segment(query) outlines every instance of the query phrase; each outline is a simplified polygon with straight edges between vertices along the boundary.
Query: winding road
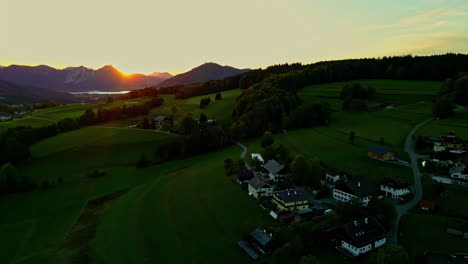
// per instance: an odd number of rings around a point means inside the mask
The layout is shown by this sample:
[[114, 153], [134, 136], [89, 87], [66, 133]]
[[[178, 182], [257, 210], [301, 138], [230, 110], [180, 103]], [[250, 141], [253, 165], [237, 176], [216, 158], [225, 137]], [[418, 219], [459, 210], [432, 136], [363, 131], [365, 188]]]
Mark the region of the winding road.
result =
[[408, 210], [417, 205], [422, 198], [422, 189], [421, 178], [422, 174], [419, 169], [418, 164], [418, 160], [427, 157], [427, 156], [418, 155], [415, 151], [414, 146], [415, 148], [413, 137], [416, 131], [421, 127], [432, 120], [434, 118], [430, 118], [415, 126], [410, 132], [407, 136], [405, 141], [404, 150], [409, 154], [410, 160], [409, 167], [412, 169], [414, 178], [413, 199], [406, 204], [398, 205], [396, 206], [397, 214], [397, 218], [390, 232], [388, 237], [389, 243], [394, 244], [398, 244], [398, 229], [399, 223], [401, 216], [405, 214]]

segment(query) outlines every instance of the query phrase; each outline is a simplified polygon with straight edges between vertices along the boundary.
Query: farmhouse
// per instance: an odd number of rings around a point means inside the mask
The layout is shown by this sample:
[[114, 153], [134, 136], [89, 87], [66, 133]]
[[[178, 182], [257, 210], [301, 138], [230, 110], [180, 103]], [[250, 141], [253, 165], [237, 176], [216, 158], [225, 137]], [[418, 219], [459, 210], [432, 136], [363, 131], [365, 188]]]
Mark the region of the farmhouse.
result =
[[241, 184], [246, 182], [254, 178], [254, 173], [246, 168], [237, 171], [237, 182]]
[[11, 120], [12, 116], [8, 113], [2, 112], [0, 112], [0, 122], [5, 121]]
[[263, 164], [264, 162], [264, 160], [260, 153], [252, 153], [251, 156], [252, 160], [257, 159]]
[[275, 242], [272, 234], [263, 229], [258, 228], [251, 232], [246, 239], [238, 242], [238, 245], [254, 260], [258, 259], [262, 255], [269, 254], [274, 250], [275, 246]]
[[276, 182], [280, 181], [286, 178], [289, 174], [287, 168], [283, 165], [274, 160], [269, 160], [266, 164], [262, 165], [263, 170], [263, 174], [273, 181]]
[[372, 158], [384, 161], [392, 160], [395, 159], [395, 152], [389, 149], [383, 147], [375, 146], [370, 146], [366, 148], [367, 153], [368, 151], [368, 156]]
[[345, 172], [339, 170], [334, 168], [330, 168], [326, 170], [326, 181], [333, 184], [340, 180], [345, 180], [346, 176], [347, 176]]
[[248, 189], [249, 195], [250, 195], [258, 199], [258, 198], [263, 197], [267, 197], [272, 196], [273, 191], [273, 187], [258, 177], [255, 177], [248, 181]]
[[14, 111], [13, 109], [15, 115], [22, 115], [30, 112], [27, 108], [23, 107], [16, 107], [15, 109], [14, 107]]
[[358, 256], [373, 250], [384, 245], [387, 241], [386, 238], [387, 234], [385, 230], [377, 220], [373, 217], [370, 217], [357, 220], [346, 224], [340, 227], [336, 230], [337, 238], [339, 243], [339, 247], [345, 250], [354, 256]]
[[342, 202], [348, 202], [354, 199], [358, 199], [362, 202], [364, 206], [367, 206], [370, 200], [373, 196], [377, 197], [379, 193], [379, 188], [374, 184], [368, 180], [364, 178], [354, 179], [349, 180], [345, 183], [337, 185], [333, 190], [332, 195], [335, 200]]
[[403, 200], [403, 198], [411, 192], [409, 184], [398, 180], [393, 179], [385, 178], [380, 185], [380, 191], [387, 197], [398, 200]]
[[435, 203], [430, 201], [421, 200], [418, 204], [419, 204], [420, 209], [424, 210], [425, 211], [434, 210], [435, 208]]
[[173, 117], [171, 116], [161, 116], [161, 115], [154, 118], [155, 123], [162, 126], [163, 124], [167, 124], [172, 125], [173, 123]]
[[457, 137], [456, 133], [452, 131], [446, 136], [441, 136], [438, 141], [434, 143], [434, 151], [437, 152], [448, 150], [463, 150], [464, 148], [464, 144], [463, 140]]
[[209, 124], [214, 124], [218, 121], [214, 118], [208, 118], [206, 122]]
[[272, 199], [273, 203], [277, 206], [278, 211], [299, 211], [304, 210], [309, 208], [309, 201], [308, 196], [306, 192], [302, 190], [295, 189], [293, 190], [286, 190], [275, 192]]

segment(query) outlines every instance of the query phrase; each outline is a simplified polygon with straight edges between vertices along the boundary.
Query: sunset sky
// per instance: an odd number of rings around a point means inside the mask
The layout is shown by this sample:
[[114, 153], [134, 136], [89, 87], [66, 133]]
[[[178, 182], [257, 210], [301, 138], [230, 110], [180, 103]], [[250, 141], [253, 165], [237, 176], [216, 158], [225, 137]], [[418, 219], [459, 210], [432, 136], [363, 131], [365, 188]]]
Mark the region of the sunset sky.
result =
[[33, 65], [46, 64], [59, 68], [83, 65], [94, 68], [110, 64], [127, 73], [149, 73], [157, 71], [183, 72], [205, 62], [212, 62], [242, 68], [257, 68], [279, 63], [292, 62], [308, 63], [320, 60], [408, 54], [428, 54], [452, 52], [468, 53], [468, 0], [462, 0], [237, 0], [233, 1], [217, 0], [173, 0], [169, 1], [153, 0], [0, 0], [0, 65], [21, 64]]

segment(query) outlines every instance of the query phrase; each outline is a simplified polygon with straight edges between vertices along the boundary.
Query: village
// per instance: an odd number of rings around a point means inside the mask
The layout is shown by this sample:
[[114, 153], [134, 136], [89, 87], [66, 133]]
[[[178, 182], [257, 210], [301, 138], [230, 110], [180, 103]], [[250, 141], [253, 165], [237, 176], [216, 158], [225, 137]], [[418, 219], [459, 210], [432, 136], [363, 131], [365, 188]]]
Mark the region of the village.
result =
[[[434, 211], [436, 206], [435, 201], [423, 200], [415, 200], [415, 187], [402, 180], [390, 178], [383, 178], [377, 184], [365, 178], [350, 174], [337, 168], [329, 167], [324, 168], [324, 176], [320, 181], [321, 188], [311, 188], [304, 186], [294, 186], [290, 185], [291, 169], [290, 164], [282, 164], [274, 159], [265, 160], [260, 153], [251, 153], [246, 162], [245, 167], [238, 170], [235, 175], [237, 183], [244, 186], [249, 196], [258, 200], [261, 206], [279, 225], [286, 226], [293, 222], [315, 221], [329, 214], [334, 214], [333, 208], [339, 203], [357, 203], [366, 208], [373, 199], [389, 199], [396, 205], [404, 206], [414, 201], [420, 211]], [[424, 173], [429, 173], [435, 181], [445, 184], [454, 184], [466, 186], [468, 179], [468, 171], [466, 167], [468, 156], [465, 150], [465, 141], [457, 137], [454, 131], [445, 136], [435, 137], [419, 137], [415, 145], [418, 151], [426, 153], [419, 161]], [[386, 229], [374, 216], [370, 215], [323, 231], [327, 240], [327, 244], [334, 247], [345, 256], [355, 258], [365, 255], [388, 243], [393, 243], [396, 231]], [[252, 259], [256, 260], [268, 255], [280, 246], [275, 238], [275, 234], [263, 227], [258, 227], [236, 244]], [[362, 150], [367, 153], [368, 158], [401, 166], [410, 167], [409, 163], [398, 159], [396, 154], [393, 150], [378, 146], [370, 146]], [[447, 233], [468, 238], [468, 232], [466, 222], [447, 225]], [[329, 189], [328, 193], [323, 193], [323, 188]]]

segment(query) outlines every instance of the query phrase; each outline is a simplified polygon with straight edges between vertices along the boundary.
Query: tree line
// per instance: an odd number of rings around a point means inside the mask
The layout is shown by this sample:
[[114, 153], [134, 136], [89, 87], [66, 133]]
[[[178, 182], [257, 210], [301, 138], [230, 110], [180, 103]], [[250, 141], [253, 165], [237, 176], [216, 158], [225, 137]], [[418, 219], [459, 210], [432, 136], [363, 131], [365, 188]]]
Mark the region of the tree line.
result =
[[434, 99], [433, 110], [434, 115], [439, 118], [444, 118], [451, 117], [455, 115], [455, 111], [454, 110], [456, 105], [468, 106], [468, 73], [465, 72], [457, 74], [454, 78], [450, 78], [446, 79]]

